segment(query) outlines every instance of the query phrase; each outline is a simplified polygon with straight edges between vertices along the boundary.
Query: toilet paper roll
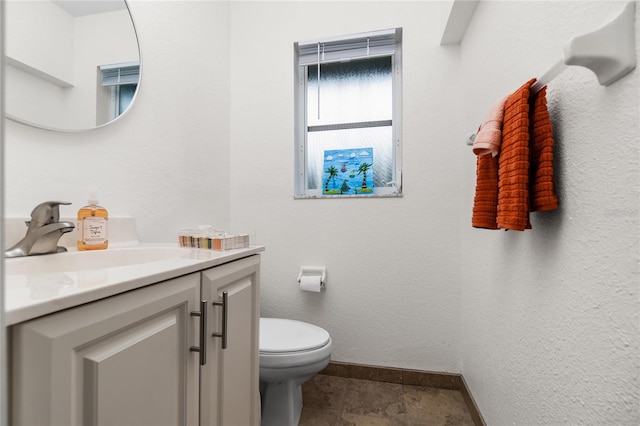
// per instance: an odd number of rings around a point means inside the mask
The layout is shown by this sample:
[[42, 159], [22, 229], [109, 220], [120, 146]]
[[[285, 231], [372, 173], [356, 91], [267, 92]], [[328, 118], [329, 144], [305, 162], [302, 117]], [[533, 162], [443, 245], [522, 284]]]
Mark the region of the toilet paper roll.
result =
[[303, 275], [300, 280], [300, 288], [305, 291], [317, 292], [321, 292], [321, 276], [313, 275]]

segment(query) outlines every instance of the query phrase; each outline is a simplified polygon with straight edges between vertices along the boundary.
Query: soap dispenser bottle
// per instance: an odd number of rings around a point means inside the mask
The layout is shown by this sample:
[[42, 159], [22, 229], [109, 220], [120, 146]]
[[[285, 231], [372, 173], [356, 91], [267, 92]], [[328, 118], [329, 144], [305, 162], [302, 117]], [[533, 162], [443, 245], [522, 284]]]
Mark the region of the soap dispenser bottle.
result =
[[107, 231], [108, 213], [106, 209], [98, 204], [95, 190], [92, 190], [88, 201], [88, 205], [79, 209], [77, 219], [78, 238], [77, 245], [78, 250], [93, 250], [106, 249], [108, 245]]

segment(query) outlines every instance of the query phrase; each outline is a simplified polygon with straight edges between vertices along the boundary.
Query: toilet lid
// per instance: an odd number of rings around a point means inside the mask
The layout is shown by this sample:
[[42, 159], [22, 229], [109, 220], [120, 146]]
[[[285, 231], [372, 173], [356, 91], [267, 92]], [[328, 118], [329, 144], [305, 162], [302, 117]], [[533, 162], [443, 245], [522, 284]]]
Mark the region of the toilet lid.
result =
[[329, 342], [330, 338], [329, 333], [322, 328], [311, 324], [295, 320], [274, 318], [260, 318], [260, 339], [259, 344], [260, 352], [267, 353], [275, 353], [304, 351], [316, 349], [324, 346]]

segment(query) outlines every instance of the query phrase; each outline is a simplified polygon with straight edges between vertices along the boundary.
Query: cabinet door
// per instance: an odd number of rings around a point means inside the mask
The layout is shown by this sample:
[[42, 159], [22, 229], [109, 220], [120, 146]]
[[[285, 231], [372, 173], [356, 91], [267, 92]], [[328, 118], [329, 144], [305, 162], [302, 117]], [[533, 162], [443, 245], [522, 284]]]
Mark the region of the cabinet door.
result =
[[[260, 257], [256, 255], [210, 269], [202, 273], [202, 298], [208, 301], [210, 312], [208, 323], [207, 364], [201, 368], [201, 425], [240, 426], [259, 425], [259, 330], [259, 267]], [[212, 303], [223, 301], [223, 292], [227, 292], [227, 348], [222, 349], [222, 337], [214, 337], [212, 333], [221, 333], [223, 325], [223, 307]]]
[[101, 425], [194, 425], [198, 423], [198, 353], [190, 351], [191, 345], [197, 345], [198, 319], [190, 313], [199, 310], [200, 273], [196, 273], [122, 294], [14, 326], [11, 333], [13, 341], [12, 378], [12, 425], [76, 425], [80, 426]]

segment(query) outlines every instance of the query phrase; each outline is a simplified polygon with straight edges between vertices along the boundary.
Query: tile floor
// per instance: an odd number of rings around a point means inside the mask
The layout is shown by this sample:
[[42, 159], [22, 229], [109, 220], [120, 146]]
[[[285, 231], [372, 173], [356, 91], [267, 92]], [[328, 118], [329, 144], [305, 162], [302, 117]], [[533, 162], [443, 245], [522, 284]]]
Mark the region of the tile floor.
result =
[[303, 398], [304, 404], [299, 426], [415, 426], [419, 425], [440, 426], [474, 426], [472, 418], [459, 391], [340, 377], [318, 374], [303, 385]]

